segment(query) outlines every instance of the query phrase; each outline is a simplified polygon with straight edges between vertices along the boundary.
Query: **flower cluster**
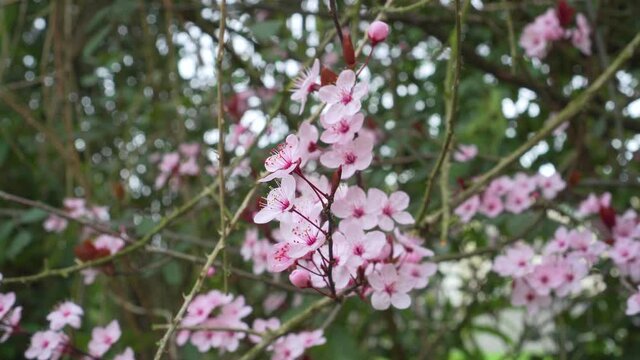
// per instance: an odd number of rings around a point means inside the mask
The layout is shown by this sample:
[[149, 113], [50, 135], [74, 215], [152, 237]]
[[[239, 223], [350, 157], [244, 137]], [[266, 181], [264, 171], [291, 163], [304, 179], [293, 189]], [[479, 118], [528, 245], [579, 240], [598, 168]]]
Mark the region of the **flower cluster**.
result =
[[566, 28], [572, 23], [574, 10], [564, 0], [560, 0], [556, 8], [551, 8], [541, 15], [535, 18], [533, 22], [525, 26], [519, 42], [521, 46], [529, 57], [543, 59], [547, 54], [553, 42], [565, 39], [569, 39], [573, 45], [585, 55], [591, 55], [591, 28], [585, 16], [579, 12], [576, 16], [576, 28]]
[[[399, 191], [388, 194], [374, 186], [366, 190], [360, 186], [343, 183], [371, 165], [376, 140], [374, 134], [363, 129], [364, 117], [360, 110], [369, 85], [365, 82], [356, 80], [359, 74], [348, 68], [329, 81], [323, 69], [322, 83], [318, 84], [320, 69], [319, 61], [315, 60], [313, 67], [304, 73], [298, 81], [292, 99], [300, 102], [302, 107], [306, 104], [307, 97], [316, 90], [325, 110], [320, 116], [320, 129], [308, 121], [303, 122], [296, 134], [290, 134], [264, 163], [268, 174], [262, 178], [263, 182], [277, 179], [278, 183], [267, 195], [262, 207], [254, 216], [254, 222], [259, 225], [277, 221], [280, 228], [268, 234], [276, 243], [272, 245], [265, 241], [258, 241], [254, 232], [244, 240], [243, 256], [254, 259], [254, 266], [260, 269], [264, 263], [263, 246], [268, 245], [267, 267], [270, 272], [289, 271], [289, 280], [299, 288], [312, 288], [331, 297], [359, 286], [361, 296], [370, 295], [374, 309], [385, 309], [392, 305], [401, 309], [407, 308], [411, 302], [408, 291], [425, 287], [429, 279], [436, 271], [435, 264], [423, 260], [433, 252], [421, 246], [421, 240], [399, 230], [398, 226], [414, 224], [414, 219], [407, 210], [410, 200], [406, 193]], [[373, 46], [388, 36], [388, 26], [380, 22], [372, 24], [368, 36]], [[317, 173], [317, 163], [328, 169], [335, 169], [331, 180]]]
[[155, 188], [159, 189], [165, 186], [168, 182], [172, 190], [179, 188], [185, 177], [195, 176], [199, 174], [200, 168], [198, 164], [198, 157], [200, 153], [200, 145], [196, 143], [184, 143], [179, 146], [178, 151], [163, 154], [158, 166], [160, 172], [155, 181]]
[[[30, 345], [25, 354], [26, 359], [50, 360], [57, 360], [65, 355], [85, 357], [89, 359], [102, 358], [122, 336], [119, 324], [115, 319], [106, 326], [93, 328], [91, 338], [88, 344], [88, 352], [83, 351], [72, 344], [70, 336], [62, 332], [66, 326], [76, 329], [80, 329], [84, 311], [80, 306], [70, 301], [66, 301], [59, 304], [48, 314], [49, 328], [45, 330], [35, 332], [31, 337]], [[128, 347], [123, 353], [114, 356], [114, 360], [134, 360], [134, 352]], [[16, 331], [20, 330], [17, 323], [12, 327]]]
[[542, 307], [548, 306], [551, 302], [553, 295], [562, 298], [580, 291], [581, 280], [585, 278], [600, 255], [605, 251], [606, 245], [596, 239], [595, 234], [586, 230], [569, 230], [564, 227], [559, 227], [555, 233], [553, 238], [544, 248], [542, 254], [536, 254], [531, 247], [523, 243], [518, 243], [506, 250], [505, 254], [498, 256], [494, 262], [493, 270], [502, 276], [513, 278], [511, 301], [516, 306], [525, 305], [530, 313], [535, 313]]
[[[96, 222], [106, 222], [110, 220], [109, 210], [108, 207], [102, 206], [88, 206], [85, 199], [81, 198], [66, 198], [63, 200], [64, 212], [70, 217], [74, 219], [84, 219]], [[59, 233], [65, 230], [68, 225], [67, 219], [54, 214], [50, 214], [43, 224], [44, 229], [49, 232]], [[83, 233], [84, 234], [92, 233], [90, 228], [84, 228]]]
[[556, 172], [550, 176], [546, 176], [539, 174], [533, 176], [529, 176], [523, 173], [518, 173], [512, 178], [503, 176], [493, 180], [481, 195], [476, 195], [468, 199], [455, 209], [455, 214], [458, 215], [463, 222], [469, 222], [478, 212], [490, 218], [494, 218], [505, 211], [516, 214], [520, 214], [534, 204], [536, 198], [541, 195], [546, 199], [550, 200], [555, 198], [559, 192], [565, 188], [566, 184]]
[[[512, 305], [526, 305], [531, 314], [552, 303], [553, 297], [562, 298], [581, 291], [580, 283], [598, 262], [610, 259], [623, 277], [627, 277], [634, 283], [640, 282], [640, 219], [634, 211], [628, 210], [620, 216], [610, 207], [611, 195], [607, 193], [601, 196], [591, 195], [579, 205], [578, 212], [583, 218], [593, 214], [599, 214], [599, 223], [605, 226], [596, 226], [599, 234], [583, 229], [570, 230], [564, 227], [557, 228], [553, 238], [544, 247], [539, 255], [528, 245], [519, 242], [507, 249], [504, 253], [496, 258], [492, 269], [501, 276], [513, 278]], [[628, 300], [626, 313], [631, 316], [640, 312], [640, 295], [634, 292]], [[598, 238], [607, 239], [601, 242]]]
[[[259, 334], [278, 329], [280, 325], [280, 321], [274, 318], [268, 319], [255, 319], [251, 328], [243, 319], [247, 317], [253, 311], [251, 307], [246, 305], [243, 296], [235, 297], [229, 294], [223, 294], [215, 289], [207, 293], [196, 296], [188, 306], [186, 315], [181, 322], [181, 329], [177, 336], [176, 343], [181, 346], [185, 345], [188, 341], [203, 353], [215, 348], [221, 353], [237, 351], [240, 341], [246, 338], [253, 343], [259, 343], [262, 339]], [[268, 350], [273, 351], [272, 359], [295, 359], [302, 355], [305, 349], [325, 342], [321, 331], [315, 331], [288, 335], [277, 340]], [[247, 337], [248, 330], [253, 330], [252, 334]]]

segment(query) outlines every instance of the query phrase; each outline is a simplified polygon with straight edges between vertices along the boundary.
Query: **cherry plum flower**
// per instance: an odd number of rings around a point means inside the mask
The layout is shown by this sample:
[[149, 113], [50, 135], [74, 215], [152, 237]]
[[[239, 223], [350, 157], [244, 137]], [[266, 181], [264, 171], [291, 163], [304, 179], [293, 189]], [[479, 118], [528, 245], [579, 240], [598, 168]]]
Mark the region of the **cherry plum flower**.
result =
[[590, 36], [591, 32], [591, 28], [585, 16], [579, 13], [576, 17], [576, 21], [577, 27], [570, 32], [572, 44], [585, 55], [591, 55], [591, 41]]
[[371, 299], [373, 308], [377, 310], [387, 310], [391, 304], [398, 309], [405, 309], [409, 307], [411, 303], [411, 298], [406, 293], [411, 290], [412, 286], [410, 279], [398, 273], [395, 267], [391, 264], [383, 264], [380, 268], [373, 271], [368, 277], [368, 281], [373, 291]]
[[259, 180], [261, 182], [266, 182], [276, 178], [281, 178], [289, 174], [295, 170], [301, 162], [300, 149], [300, 141], [296, 135], [291, 134], [286, 137], [285, 143], [281, 144], [275, 149], [273, 150], [273, 154], [265, 160], [265, 169], [271, 173]]
[[0, 319], [1, 319], [8, 313], [15, 303], [16, 298], [15, 293], [11, 292], [11, 293], [4, 294], [0, 293]]
[[81, 317], [83, 316], [84, 312], [82, 308], [76, 304], [70, 301], [65, 301], [57, 306], [54, 311], [48, 314], [47, 318], [50, 322], [50, 329], [56, 331], [61, 330], [66, 324], [76, 329], [80, 328], [81, 322]]
[[476, 157], [478, 153], [478, 149], [476, 145], [472, 144], [468, 145], [460, 144], [457, 150], [453, 153], [453, 157], [455, 161], [460, 162], [467, 162], [471, 160]]
[[480, 206], [480, 196], [475, 195], [465, 201], [456, 208], [453, 212], [460, 218], [463, 223], [467, 223], [471, 220], [478, 210]]
[[124, 241], [120, 238], [105, 234], [101, 234], [95, 239], [93, 243], [96, 249], [103, 249], [108, 250], [111, 255], [115, 254], [123, 248], [125, 244]]
[[562, 269], [556, 262], [551, 259], [546, 259], [547, 261], [534, 267], [533, 271], [524, 278], [528, 281], [527, 282], [536, 293], [542, 296], [546, 296], [550, 294], [551, 291], [559, 287], [564, 282], [563, 274], [560, 270]]
[[360, 171], [366, 169], [370, 165], [373, 158], [373, 138], [369, 136], [360, 136], [352, 142], [344, 144], [334, 144], [332, 148], [321, 155], [320, 160], [321, 164], [329, 168], [334, 169], [342, 165], [342, 174], [341, 178], [344, 180], [353, 176], [356, 171]]
[[578, 213], [582, 216], [587, 216], [593, 214], [598, 214], [601, 207], [610, 207], [611, 203], [611, 194], [607, 192], [599, 197], [593, 193], [588, 196], [585, 200], [580, 203], [578, 209]]
[[13, 335], [19, 328], [19, 324], [21, 319], [22, 311], [22, 307], [18, 306], [9, 311], [9, 313], [4, 316], [2, 322], [0, 322], [0, 344], [6, 342], [12, 334]]
[[50, 214], [43, 224], [44, 229], [48, 232], [52, 232], [59, 233], [65, 230], [68, 224], [67, 219], [58, 216], [54, 214]]
[[281, 272], [292, 266], [295, 263], [296, 259], [290, 255], [290, 251], [292, 246], [290, 243], [285, 242], [281, 242], [274, 245], [270, 256], [268, 260], [268, 272]]
[[515, 306], [526, 306], [529, 314], [534, 315], [542, 308], [548, 307], [551, 303], [551, 297], [539, 294], [523, 280], [514, 280], [511, 296], [511, 303]]
[[352, 141], [356, 133], [362, 128], [364, 121], [364, 116], [361, 112], [351, 116], [343, 116], [336, 122], [330, 125], [325, 119], [325, 115], [321, 116], [320, 120], [325, 130], [320, 136], [320, 140], [328, 144], [332, 144], [336, 143], [343, 144]]
[[265, 205], [254, 217], [254, 222], [258, 224], [264, 224], [287, 212], [293, 208], [295, 195], [296, 183], [295, 178], [290, 175], [285, 175], [282, 179], [280, 186], [271, 190], [267, 196]]
[[[252, 329], [256, 332], [262, 334], [268, 331], [272, 331], [277, 330], [280, 326], [280, 320], [276, 318], [272, 318], [268, 319], [255, 319], [253, 323]], [[253, 334], [249, 336], [249, 340], [254, 343], [258, 343], [262, 340], [261, 336]]]
[[65, 344], [68, 340], [64, 334], [50, 330], [45, 331], [40, 331], [35, 333], [31, 338], [30, 346], [25, 353], [25, 357], [28, 359], [47, 360], [55, 360], [60, 358]]
[[421, 289], [425, 288], [428, 284], [429, 280], [437, 271], [437, 265], [431, 262], [417, 263], [413, 263], [407, 262], [402, 264], [399, 270], [400, 275], [404, 278], [411, 279], [410, 283], [414, 289]]
[[504, 211], [504, 206], [502, 201], [499, 196], [495, 196], [490, 193], [485, 193], [483, 197], [482, 196], [482, 201], [479, 207], [479, 212], [490, 218], [494, 218], [500, 214]]
[[493, 265], [493, 271], [504, 277], [509, 276], [516, 278], [522, 277], [530, 273], [533, 269], [532, 261], [535, 254], [532, 248], [525, 243], [519, 242], [506, 250], [505, 254], [497, 257], [496, 258]]
[[127, 347], [124, 352], [115, 356], [113, 360], [135, 360], [135, 355], [133, 351], [130, 347]]
[[626, 312], [625, 310], [626, 315], [631, 316], [640, 313], [640, 288], [639, 286], [639, 291], [630, 296], [627, 300], [626, 305]]
[[378, 226], [385, 231], [390, 231], [394, 229], [394, 222], [403, 225], [413, 224], [415, 221], [411, 214], [406, 211], [410, 201], [408, 194], [402, 191], [397, 191], [388, 196], [380, 190], [375, 188], [371, 188], [368, 193], [367, 206], [375, 209], [379, 209]]
[[550, 200], [556, 197], [558, 193], [566, 188], [566, 183], [562, 179], [558, 173], [554, 173], [554, 174], [550, 176], [546, 176], [539, 174], [536, 178], [537, 185], [541, 189], [543, 197]]
[[300, 107], [299, 114], [302, 114], [308, 97], [310, 93], [316, 90], [319, 86], [317, 82], [320, 76], [320, 63], [318, 59], [315, 59], [313, 64], [311, 68], [303, 71], [303, 72], [295, 81], [293, 92], [291, 99], [300, 103]]
[[354, 71], [350, 70], [343, 70], [339, 75], [335, 85], [326, 85], [320, 88], [318, 95], [321, 100], [329, 105], [329, 107], [325, 114], [325, 120], [327, 124], [335, 124], [344, 116], [348, 116], [356, 114], [361, 109], [361, 104], [360, 100], [367, 92], [368, 88], [367, 84], [363, 82], [356, 84], [356, 75]]
[[350, 261], [354, 263], [354, 265], [359, 266], [365, 263], [365, 261], [376, 259], [379, 255], [386, 242], [386, 238], [383, 232], [377, 231], [373, 231], [366, 233], [363, 230], [356, 222], [346, 222], [342, 221], [339, 226], [340, 232], [336, 233], [336, 235], [341, 236], [335, 241], [340, 241], [340, 237], [345, 241], [349, 243], [352, 254]]
[[345, 196], [334, 201], [331, 208], [334, 215], [347, 221], [355, 221], [365, 230], [373, 229], [378, 223], [378, 216], [376, 208], [369, 207], [367, 196], [361, 188], [357, 186], [352, 186], [347, 189]]
[[299, 139], [299, 154], [301, 159], [300, 166], [304, 166], [307, 162], [307, 161], [317, 159], [320, 155], [320, 151], [317, 144], [318, 138], [319, 136], [317, 128], [308, 121], [304, 121], [300, 126], [297, 134]]
[[97, 357], [101, 357], [110, 349], [113, 344], [118, 341], [121, 335], [121, 329], [117, 320], [113, 320], [105, 327], [95, 327], [92, 331], [92, 336], [88, 346], [90, 355]]
[[532, 200], [530, 194], [531, 193], [524, 188], [515, 188], [507, 194], [505, 204], [505, 209], [515, 214], [519, 214], [521, 213], [532, 205]]

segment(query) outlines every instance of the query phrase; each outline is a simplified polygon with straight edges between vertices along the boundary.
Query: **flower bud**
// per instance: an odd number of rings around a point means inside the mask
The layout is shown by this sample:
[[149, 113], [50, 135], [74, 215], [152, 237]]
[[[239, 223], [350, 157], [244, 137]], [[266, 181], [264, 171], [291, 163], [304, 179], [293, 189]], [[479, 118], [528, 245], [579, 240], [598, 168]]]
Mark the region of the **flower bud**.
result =
[[306, 270], [296, 269], [289, 275], [289, 279], [292, 284], [297, 287], [302, 289], [307, 288], [311, 286], [310, 277], [309, 273]]
[[322, 66], [321, 71], [321, 86], [332, 85], [336, 83], [338, 76], [337, 74], [330, 69], [324, 66]]
[[566, 28], [572, 21], [575, 9], [568, 4], [566, 0], [561, 0], [557, 2], [556, 10], [556, 14], [559, 22], [562, 27]]
[[356, 61], [355, 57], [355, 53], [349, 32], [343, 30], [343, 40], [342, 45], [343, 55], [346, 65], [350, 68], [354, 68]]
[[385, 22], [379, 21], [375, 21], [371, 23], [367, 31], [368, 38], [373, 47], [379, 43], [384, 41], [387, 37], [389, 33], [389, 26]]
[[342, 173], [342, 166], [341, 164], [332, 175], [331, 184], [331, 191], [330, 195], [333, 196], [336, 192], [340, 184]]
[[214, 274], [215, 276], [216, 270], [214, 266], [212, 266], [207, 269], [207, 271], [206, 276], [208, 277], [212, 277]]
[[611, 229], [615, 226], [616, 222], [616, 215], [615, 211], [612, 207], [608, 206], [607, 207], [601, 206], [600, 205], [599, 214], [601, 219], [604, 224], [610, 229]]

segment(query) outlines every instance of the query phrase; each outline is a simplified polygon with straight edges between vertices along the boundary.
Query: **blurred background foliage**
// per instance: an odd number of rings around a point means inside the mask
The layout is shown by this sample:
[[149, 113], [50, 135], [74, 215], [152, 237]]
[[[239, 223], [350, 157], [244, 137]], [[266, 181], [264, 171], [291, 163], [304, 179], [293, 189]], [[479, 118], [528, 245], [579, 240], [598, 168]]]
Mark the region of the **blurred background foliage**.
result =
[[[154, 188], [158, 157], [189, 141], [204, 145], [199, 166], [218, 165], [214, 149], [217, 142], [214, 62], [219, 10], [212, 0], [53, 0], [1, 0], [0, 5], [0, 190], [60, 207], [64, 197], [85, 197], [90, 204], [109, 206], [113, 228], [125, 228], [132, 237], [143, 235], [162, 217], [213, 181], [207, 173], [191, 178], [176, 191]], [[346, 302], [326, 334], [329, 343], [310, 352], [310, 359], [450, 359], [495, 358], [533, 359], [638, 358], [640, 338], [637, 320], [623, 315], [625, 294], [607, 266], [601, 269], [601, 288], [565, 304], [570, 310], [553, 317], [528, 319], [521, 309], [510, 308], [507, 283], [488, 271], [490, 256], [477, 256], [454, 263], [443, 262], [439, 277], [416, 300], [412, 311], [377, 312], [356, 299]], [[486, 170], [525, 141], [572, 98], [584, 89], [639, 30], [640, 2], [623, 0], [577, 0], [569, 2], [588, 17], [602, 41], [587, 58], [570, 46], [556, 45], [544, 62], [525, 58], [516, 43], [523, 26], [556, 2], [544, 0], [472, 1], [467, 5], [463, 30], [459, 115], [455, 130], [455, 143], [476, 143], [481, 155], [469, 164], [452, 163], [450, 186], [455, 195], [459, 184]], [[369, 79], [371, 92], [364, 106], [369, 125], [384, 134], [372, 168], [364, 174], [365, 184], [391, 190], [400, 188], [410, 194], [414, 213], [418, 209], [425, 182], [442, 143], [444, 111], [443, 86], [449, 50], [446, 43], [454, 21], [451, 1], [431, 1], [410, 11], [390, 11], [386, 17], [393, 30], [387, 42], [379, 46], [364, 76]], [[254, 174], [236, 179], [229, 187], [227, 200], [233, 212], [253, 184], [252, 177], [261, 170], [266, 151], [316, 109], [308, 107], [302, 117], [284, 89], [305, 63], [316, 56], [336, 71], [342, 68], [339, 43], [333, 38], [320, 54], [317, 49], [333, 26], [327, 7], [321, 0], [229, 1], [224, 90], [227, 124], [241, 121], [256, 131], [270, 127], [249, 156]], [[574, 205], [590, 192], [612, 191], [616, 209], [639, 208], [640, 88], [640, 57], [636, 54], [563, 133], [544, 140], [521, 158], [508, 172], [559, 172], [573, 184], [559, 199], [558, 207]], [[132, 345], [140, 359], [149, 358], [161, 333], [150, 331], [150, 324], [162, 323], [179, 307], [200, 266], [161, 254], [137, 253], [116, 261], [116, 276], [100, 276], [94, 285], [83, 286], [80, 274], [6, 288], [17, 293], [27, 331], [44, 327], [46, 314], [59, 301], [71, 298], [88, 309], [83, 329], [118, 318], [125, 332], [119, 346]], [[0, 201], [0, 270], [7, 278], [72, 264], [82, 228], [75, 223], [60, 234], [44, 232], [42, 225], [46, 212]], [[533, 244], [549, 238], [558, 225], [548, 218], [522, 235], [546, 209], [535, 209], [524, 216], [507, 215], [455, 228], [448, 244], [439, 244], [436, 234], [426, 233], [427, 243], [439, 253], [457, 253], [491, 245], [491, 229], [502, 238], [521, 236]], [[200, 258], [213, 247], [218, 236], [217, 205], [209, 198], [153, 239], [154, 244]], [[280, 291], [288, 301], [274, 313], [286, 319], [304, 306], [294, 306], [300, 295], [240, 276], [234, 269], [230, 278], [232, 292], [245, 295], [256, 316], [263, 316], [262, 300]], [[381, 1], [338, 1], [339, 14], [356, 41], [384, 5]], [[230, 235], [232, 265], [250, 273], [251, 269], [238, 255], [246, 222]], [[20, 358], [29, 341], [19, 335], [0, 347], [0, 359]], [[188, 345], [172, 352], [177, 359], [207, 358]], [[90, 335], [88, 330], [75, 333], [76, 343], [85, 344]], [[220, 287], [220, 275], [207, 280], [207, 288]], [[398, 0], [392, 5], [399, 10], [415, 2]], [[231, 149], [228, 158], [243, 155], [244, 148]], [[440, 202], [436, 191], [433, 208]]]

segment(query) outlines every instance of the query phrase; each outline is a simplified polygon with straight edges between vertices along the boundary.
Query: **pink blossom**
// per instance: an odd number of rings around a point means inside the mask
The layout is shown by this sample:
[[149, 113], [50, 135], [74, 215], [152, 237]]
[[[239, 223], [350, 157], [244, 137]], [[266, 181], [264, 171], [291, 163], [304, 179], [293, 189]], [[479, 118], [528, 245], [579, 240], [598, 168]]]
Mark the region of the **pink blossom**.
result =
[[113, 320], [105, 327], [95, 327], [92, 331], [92, 336], [88, 346], [89, 352], [92, 356], [101, 357], [109, 350], [114, 343], [118, 341], [121, 335], [121, 332], [119, 324], [117, 320]]
[[422, 246], [424, 240], [416, 235], [409, 233], [400, 232], [397, 228], [394, 231], [395, 238], [400, 245], [400, 249], [394, 249], [394, 254], [404, 255], [403, 261], [413, 262], [416, 263], [420, 261], [425, 257], [430, 257], [434, 255], [433, 251]]
[[69, 222], [64, 218], [58, 216], [54, 214], [50, 214], [43, 224], [44, 229], [48, 232], [52, 232], [59, 233], [65, 230]]
[[536, 291], [536, 293], [542, 296], [546, 296], [550, 294], [551, 290], [558, 288], [563, 282], [563, 274], [559, 265], [551, 259], [546, 259], [547, 261], [534, 267], [533, 272], [529, 273], [525, 278], [530, 286]]
[[557, 253], [561, 254], [567, 251], [569, 248], [571, 240], [569, 235], [569, 231], [564, 227], [559, 227], [555, 232], [554, 237], [551, 241], [547, 243], [544, 250], [544, 254], [552, 254]]
[[616, 240], [619, 239], [625, 239], [640, 238], [640, 220], [637, 215], [633, 210], [629, 210], [621, 216], [617, 216], [616, 219], [615, 225], [612, 230], [612, 232]]
[[489, 193], [485, 193], [480, 204], [479, 211], [486, 216], [490, 218], [494, 218], [503, 212], [504, 208], [502, 200], [497, 196], [495, 196]]
[[336, 233], [339, 237], [335, 241], [345, 241], [349, 243], [352, 252], [351, 259], [356, 267], [365, 263], [365, 261], [376, 259], [379, 255], [386, 242], [386, 237], [381, 231], [373, 231], [366, 233], [363, 230], [356, 222], [346, 222], [342, 221], [339, 226], [340, 232]]
[[280, 215], [285, 213], [292, 209], [294, 204], [295, 191], [296, 187], [296, 182], [294, 177], [290, 175], [285, 175], [282, 179], [280, 186], [271, 190], [267, 196], [265, 205], [254, 217], [254, 223], [261, 224], [271, 221]]
[[15, 303], [16, 298], [15, 293], [11, 292], [10, 293], [4, 294], [0, 293], [0, 319], [2, 319], [9, 311], [13, 306]]
[[49, 359], [54, 360], [58, 359], [62, 356], [62, 351], [67, 340], [66, 336], [61, 333], [49, 330], [45, 331], [40, 331], [35, 333], [31, 338], [30, 346], [25, 353], [25, 357], [28, 359], [47, 360]]
[[515, 188], [507, 194], [505, 205], [505, 209], [515, 214], [519, 214], [530, 207], [532, 204], [532, 200], [530, 194], [526, 189], [520, 188]]
[[18, 306], [13, 308], [9, 313], [2, 317], [3, 320], [0, 324], [0, 343], [3, 343], [7, 341], [11, 335], [15, 333], [19, 328], [19, 324], [21, 319], [22, 311], [22, 307]]
[[640, 288], [639, 286], [639, 291], [630, 296], [627, 300], [625, 314], [631, 316], [640, 313]]
[[360, 110], [361, 106], [360, 100], [367, 92], [368, 86], [363, 82], [356, 84], [356, 74], [351, 70], [343, 70], [339, 75], [335, 85], [328, 85], [324, 86], [319, 89], [319, 98], [330, 106], [325, 114], [325, 120], [327, 124], [334, 124], [340, 120], [342, 116], [348, 116], [356, 114]]
[[113, 360], [135, 360], [135, 355], [133, 351], [130, 347], [127, 347], [124, 352], [115, 356]]
[[409, 279], [413, 289], [421, 289], [425, 288], [428, 284], [429, 280], [437, 271], [437, 264], [429, 262], [419, 263], [421, 264], [407, 262], [401, 265], [399, 271], [400, 275], [404, 278]]
[[377, 209], [372, 207], [368, 206], [367, 196], [361, 188], [357, 186], [350, 186], [346, 192], [345, 196], [339, 199], [335, 200], [331, 208], [332, 212], [339, 218], [357, 222], [365, 231], [374, 227], [378, 224], [378, 218]]
[[556, 195], [566, 187], [566, 183], [562, 179], [558, 173], [555, 173], [549, 177], [539, 174], [536, 177], [537, 186], [538, 185], [542, 192], [543, 197], [547, 199], [552, 199], [556, 197]]
[[121, 238], [115, 237], [110, 235], [102, 234], [95, 239], [93, 243], [96, 249], [105, 249], [109, 251], [112, 255], [116, 253], [121, 250], [124, 246], [125, 242]]
[[[252, 329], [257, 332], [262, 334], [268, 331], [272, 331], [277, 330], [280, 326], [280, 320], [276, 318], [272, 318], [268, 319], [255, 319], [253, 323]], [[252, 343], [258, 343], [262, 340], [261, 336], [255, 335], [250, 335], [249, 338]]]
[[408, 194], [402, 191], [397, 191], [393, 193], [388, 197], [385, 193], [380, 190], [375, 188], [371, 188], [368, 193], [367, 206], [375, 209], [379, 209], [378, 226], [385, 231], [390, 231], [394, 229], [394, 222], [403, 225], [413, 224], [415, 221], [411, 214], [406, 211], [410, 201]]
[[307, 162], [307, 161], [317, 159], [320, 155], [320, 151], [317, 142], [319, 137], [317, 128], [308, 121], [304, 121], [300, 126], [297, 135], [299, 139], [299, 154], [301, 159], [300, 166], [304, 166]]
[[301, 269], [296, 269], [289, 275], [289, 279], [291, 283], [295, 286], [299, 288], [307, 288], [311, 286], [311, 279], [310, 274], [307, 270]]
[[178, 171], [180, 164], [180, 155], [176, 152], [172, 152], [170, 153], [164, 154], [160, 163], [158, 166], [160, 173], [155, 181], [155, 188], [159, 189], [163, 187], [171, 176]]
[[591, 28], [586, 18], [582, 13], [577, 13], [576, 20], [577, 28], [570, 31], [572, 44], [578, 49], [585, 55], [590, 56], [592, 52], [591, 51], [591, 41], [590, 36], [591, 32]]
[[533, 269], [532, 261], [535, 254], [532, 248], [524, 243], [520, 242], [507, 249], [505, 254], [499, 256], [494, 260], [493, 269], [495, 272], [502, 276], [510, 276], [516, 278], [522, 277], [530, 273]]
[[183, 155], [188, 158], [195, 158], [199, 155], [200, 151], [200, 144], [196, 143], [184, 143], [179, 145], [179, 152]]
[[589, 194], [588, 198], [581, 202], [578, 208], [578, 213], [582, 216], [586, 216], [599, 213], [600, 207], [610, 207], [611, 201], [611, 194], [607, 192], [599, 197], [593, 193]]
[[509, 177], [505, 176], [500, 177], [495, 179], [491, 182], [487, 188], [486, 192], [494, 196], [501, 196], [506, 194], [512, 189], [513, 185], [513, 181]]
[[588, 267], [585, 261], [579, 259], [568, 257], [565, 261], [559, 268], [563, 281], [560, 286], [556, 290], [556, 295], [560, 297], [564, 297], [570, 294], [578, 292], [580, 288], [580, 282], [588, 273]]
[[322, 154], [320, 158], [321, 164], [329, 168], [334, 169], [342, 165], [342, 175], [341, 179], [348, 179], [357, 171], [365, 170], [370, 165], [373, 158], [373, 139], [369, 136], [360, 136], [352, 142], [344, 144], [334, 144], [331, 149]]
[[384, 41], [387, 37], [389, 33], [389, 26], [384, 22], [376, 20], [370, 24], [367, 33], [368, 38], [372, 45], [373, 46], [379, 43]]
[[453, 212], [460, 218], [463, 223], [467, 223], [471, 220], [478, 210], [480, 206], [480, 200], [479, 196], [475, 195], [465, 201], [456, 208]]
[[453, 158], [458, 162], [467, 162], [471, 160], [476, 157], [478, 153], [478, 149], [476, 145], [472, 144], [468, 145], [460, 144], [455, 152], [454, 151]]
[[332, 124], [327, 123], [323, 114], [320, 119], [320, 120], [325, 130], [321, 135], [320, 139], [327, 144], [332, 144], [336, 143], [343, 144], [352, 141], [356, 133], [362, 128], [364, 121], [364, 116], [361, 112], [351, 116], [343, 116], [336, 122]]
[[521, 306], [526, 305], [529, 314], [534, 315], [542, 308], [548, 307], [551, 303], [551, 298], [548, 296], [538, 294], [532, 287], [528, 285], [526, 281], [522, 280], [514, 280], [511, 296], [511, 303], [515, 306]]
[[182, 325], [187, 326], [194, 326], [200, 324], [206, 320], [214, 309], [226, 304], [230, 303], [233, 299], [231, 295], [226, 295], [217, 290], [213, 290], [208, 293], [199, 295], [194, 298], [187, 308], [186, 315], [182, 321]]
[[269, 181], [275, 178], [281, 178], [291, 173], [297, 168], [301, 161], [300, 150], [299, 145], [300, 141], [296, 135], [291, 134], [287, 136], [284, 144], [280, 144], [277, 148], [273, 150], [273, 154], [265, 160], [265, 168], [270, 174], [260, 179], [260, 182], [264, 182]]
[[612, 249], [609, 252], [609, 257], [613, 260], [616, 265], [624, 265], [630, 262], [636, 258], [640, 255], [640, 242], [628, 239], [621, 239], [616, 242]]
[[519, 44], [525, 51], [526, 55], [532, 58], [537, 58], [542, 59], [547, 56], [548, 46], [548, 42], [545, 38], [541, 30], [539, 25], [535, 23], [531, 23], [526, 25], [523, 31], [519, 40]]
[[68, 213], [72, 218], [79, 218], [87, 214], [86, 201], [81, 198], [65, 198], [63, 201], [64, 206]]
[[300, 102], [300, 107], [299, 114], [302, 114], [309, 94], [317, 89], [319, 86], [317, 82], [320, 76], [320, 63], [318, 59], [315, 59], [311, 69], [304, 70], [300, 76], [296, 80], [294, 85], [293, 92], [291, 99], [295, 101]]
[[57, 306], [55, 310], [48, 315], [46, 319], [50, 321], [50, 329], [56, 331], [60, 330], [66, 325], [68, 325], [75, 329], [79, 329], [81, 324], [81, 318], [84, 313], [82, 308], [76, 304], [70, 301], [66, 301]]
[[291, 257], [289, 253], [291, 248], [291, 244], [286, 242], [281, 242], [273, 246], [271, 254], [268, 260], [268, 270], [271, 272], [281, 272], [285, 270], [295, 263], [295, 258]]
[[374, 270], [368, 277], [368, 281], [373, 291], [371, 300], [373, 308], [377, 310], [385, 310], [391, 305], [399, 309], [405, 309], [409, 307], [411, 303], [411, 298], [406, 294], [412, 287], [411, 281], [406, 277], [398, 273], [395, 267], [391, 264], [384, 264], [378, 270]]
[[184, 162], [180, 163], [178, 170], [178, 174], [182, 176], [195, 176], [199, 174], [200, 169], [195, 158], [189, 158]]
[[[314, 216], [307, 212], [307, 219], [299, 218], [293, 221], [287, 223], [283, 223], [281, 227], [282, 234], [285, 238], [287, 242], [291, 244], [289, 251], [289, 256], [293, 258], [300, 258], [305, 256], [309, 253], [314, 251], [320, 247], [325, 243], [325, 235], [320, 229], [320, 225], [318, 221], [313, 220]], [[307, 211], [303, 211], [302, 215]], [[309, 222], [308, 220], [312, 221], [313, 223]]]
[[254, 249], [258, 242], [258, 230], [255, 228], [250, 228], [245, 231], [245, 237], [241, 247], [240, 252], [242, 256], [245, 261], [251, 259], [254, 254]]

